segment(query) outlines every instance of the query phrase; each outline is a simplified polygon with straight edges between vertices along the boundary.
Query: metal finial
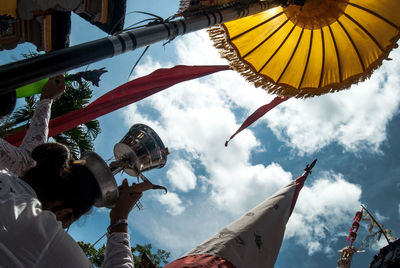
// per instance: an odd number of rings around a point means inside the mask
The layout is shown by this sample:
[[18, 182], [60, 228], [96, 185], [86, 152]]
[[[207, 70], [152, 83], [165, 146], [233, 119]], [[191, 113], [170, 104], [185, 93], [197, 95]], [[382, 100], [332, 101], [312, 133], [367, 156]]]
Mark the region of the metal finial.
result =
[[307, 164], [305, 169], [304, 170], [307, 175], [312, 173], [311, 169], [312, 171], [312, 169], [315, 165], [317, 161], [317, 159], [316, 159], [309, 165]]

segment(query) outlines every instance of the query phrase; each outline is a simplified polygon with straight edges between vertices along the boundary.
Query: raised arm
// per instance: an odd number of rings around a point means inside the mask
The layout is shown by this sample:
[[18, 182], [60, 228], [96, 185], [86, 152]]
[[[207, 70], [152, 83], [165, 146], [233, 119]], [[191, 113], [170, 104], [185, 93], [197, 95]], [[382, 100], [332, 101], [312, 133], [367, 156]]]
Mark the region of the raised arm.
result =
[[30, 126], [19, 148], [26, 150], [30, 153], [35, 147], [46, 142], [48, 137], [48, 126], [50, 118], [51, 106], [53, 100], [65, 92], [65, 80], [64, 76], [58, 76], [53, 78], [50, 78], [43, 88], [40, 100], [31, 121]]
[[130, 239], [128, 232], [127, 218], [129, 214], [142, 195], [143, 194], [134, 192], [135, 185], [129, 186], [126, 178], [120, 188], [119, 198], [115, 206], [110, 213], [110, 226], [108, 229], [109, 233], [107, 237], [107, 242], [104, 261], [101, 268], [117, 267], [128, 268], [133, 268], [134, 266], [133, 256], [131, 252]]
[[41, 98], [33, 115], [30, 126], [20, 146], [21, 147], [15, 147], [4, 140], [0, 138], [0, 169], [7, 169], [19, 176], [23, 175], [23, 172], [34, 165], [34, 160], [30, 156], [31, 151], [37, 146], [46, 142], [48, 133], [48, 126], [50, 118], [51, 105], [53, 100], [64, 92], [65, 88], [65, 80], [63, 76], [59, 76], [56, 78], [50, 78], [47, 84], [43, 88]]

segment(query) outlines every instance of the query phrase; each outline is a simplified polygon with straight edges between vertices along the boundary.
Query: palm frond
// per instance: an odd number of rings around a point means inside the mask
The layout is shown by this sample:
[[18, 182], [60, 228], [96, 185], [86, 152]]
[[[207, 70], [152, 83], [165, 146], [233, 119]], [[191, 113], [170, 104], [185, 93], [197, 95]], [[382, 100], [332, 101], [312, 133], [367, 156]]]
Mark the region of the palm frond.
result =
[[75, 159], [79, 159], [80, 155], [80, 150], [75, 141], [63, 133], [62, 134], [56, 135], [52, 137], [56, 142], [66, 145], [69, 149], [71, 153], [72, 158]]
[[[79, 158], [81, 153], [88, 150], [93, 150], [93, 142], [101, 131], [99, 120], [93, 120], [71, 129], [53, 137], [54, 141], [64, 144], [69, 147], [74, 158]], [[55, 118], [70, 112], [84, 108], [88, 105], [92, 97], [92, 89], [90, 88], [90, 84], [85, 81], [81, 83], [70, 81], [66, 81], [66, 89], [65, 93], [54, 101], [51, 110], [51, 118]], [[30, 96], [25, 98], [25, 103], [3, 122], [0, 127], [0, 136], [5, 137], [14, 133], [22, 128], [27, 126], [33, 115], [39, 100], [39, 96]], [[31, 54], [22, 55], [26, 58], [34, 56], [31, 52]]]
[[85, 125], [87, 131], [85, 137], [93, 141], [93, 139], [94, 141], [100, 132], [101, 134], [101, 131], [100, 124], [98, 120], [92, 120], [85, 123], [84, 122], [84, 127]]

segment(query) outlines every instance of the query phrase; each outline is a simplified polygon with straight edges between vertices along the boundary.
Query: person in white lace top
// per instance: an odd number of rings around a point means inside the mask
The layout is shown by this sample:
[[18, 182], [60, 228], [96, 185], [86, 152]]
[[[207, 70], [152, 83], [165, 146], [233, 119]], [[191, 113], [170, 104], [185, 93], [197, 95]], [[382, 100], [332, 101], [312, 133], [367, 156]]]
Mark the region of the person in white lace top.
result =
[[[96, 179], [87, 167], [70, 159], [70, 152], [65, 146], [55, 143], [46, 143], [52, 98], [63, 92], [64, 78], [59, 76], [60, 83], [56, 83], [56, 79], [51, 79], [42, 92], [42, 98], [35, 113], [29, 130], [23, 142], [19, 148], [13, 146], [1, 139], [0, 146], [0, 267], [91, 267], [90, 263], [80, 247], [64, 229], [77, 220], [91, 209], [99, 193], [99, 187]], [[110, 213], [111, 226], [108, 236], [105, 257], [102, 267], [134, 267], [129, 238], [127, 223], [127, 218], [134, 205], [142, 195], [134, 192], [134, 185], [129, 186], [126, 179], [120, 187], [119, 199]]]
[[53, 100], [63, 93], [65, 90], [65, 80], [63, 75], [58, 77], [49, 79], [48, 83], [43, 87], [41, 97], [33, 116], [31, 120], [30, 126], [20, 146], [18, 147], [12, 145], [0, 138], [0, 170], [7, 169], [16, 175], [21, 176], [23, 172], [34, 165], [34, 161], [30, 156], [30, 154], [35, 147], [46, 142], [48, 137], [48, 126], [50, 118], [50, 111]]

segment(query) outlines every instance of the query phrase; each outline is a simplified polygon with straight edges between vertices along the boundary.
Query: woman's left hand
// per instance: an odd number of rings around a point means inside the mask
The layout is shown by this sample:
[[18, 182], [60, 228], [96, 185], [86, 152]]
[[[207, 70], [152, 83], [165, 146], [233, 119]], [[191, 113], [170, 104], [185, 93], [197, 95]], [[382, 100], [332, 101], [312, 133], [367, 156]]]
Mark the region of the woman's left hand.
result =
[[47, 99], [54, 99], [63, 94], [64, 93], [66, 88], [65, 83], [65, 77], [62, 75], [58, 75], [58, 76], [50, 78], [46, 84], [43, 87], [40, 100]]
[[129, 186], [127, 179], [124, 179], [122, 184], [119, 188], [119, 197], [114, 208], [110, 211], [110, 217], [111, 223], [115, 222], [116, 220], [123, 219], [127, 219], [129, 214], [133, 208], [136, 203], [138, 202], [142, 195], [142, 193], [139, 193], [135, 192], [135, 185], [137, 185], [133, 183], [132, 186]]

